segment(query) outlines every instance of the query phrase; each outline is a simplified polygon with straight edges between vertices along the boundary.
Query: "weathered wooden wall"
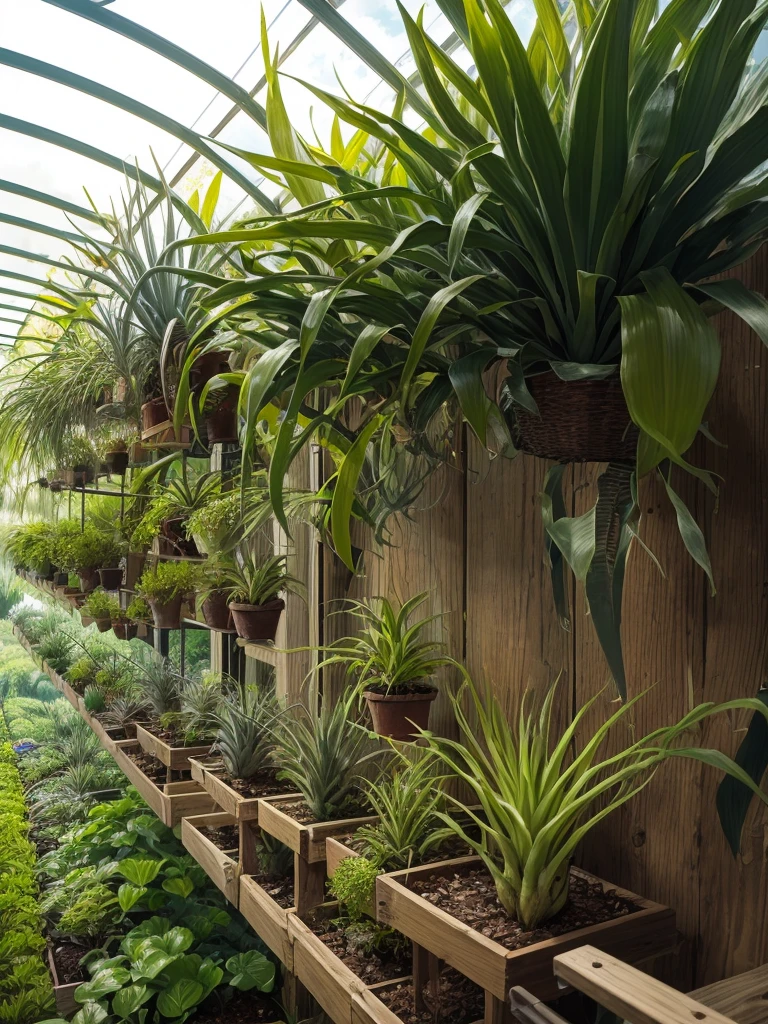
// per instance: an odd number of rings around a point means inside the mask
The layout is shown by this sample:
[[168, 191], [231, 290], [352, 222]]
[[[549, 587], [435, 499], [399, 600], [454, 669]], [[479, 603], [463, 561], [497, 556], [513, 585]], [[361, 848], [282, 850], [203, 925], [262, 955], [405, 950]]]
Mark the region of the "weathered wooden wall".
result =
[[[766, 677], [768, 654], [768, 424], [765, 413], [768, 384], [768, 359], [759, 340], [732, 316], [718, 318], [723, 347], [722, 378], [708, 416], [711, 431], [728, 447], [701, 446], [692, 457], [724, 476], [718, 505], [702, 488], [678, 474], [678, 488], [706, 533], [718, 585], [718, 596], [710, 598], [706, 579], [685, 552], [663, 487], [648, 479], [641, 486], [642, 535], [662, 563], [665, 579], [637, 545], [631, 556], [624, 601], [624, 639], [630, 694], [656, 684], [633, 718], [638, 734], [677, 719], [695, 702], [755, 694]], [[561, 674], [560, 719], [608, 684], [608, 672], [585, 610], [583, 595], [572, 585], [573, 627], [569, 634], [559, 627], [552, 603], [538, 499], [547, 466], [527, 456], [491, 464], [472, 440], [464, 454], [464, 471], [446, 470], [431, 485], [413, 522], [398, 523], [395, 546], [366, 556], [367, 576], [352, 582], [350, 596], [387, 594], [401, 598], [428, 589], [433, 612], [443, 612], [452, 654], [463, 657], [476, 680], [489, 682], [510, 713], [528, 685], [542, 686]], [[713, 800], [719, 779], [711, 770], [682, 762], [662, 767], [648, 789], [599, 828], [580, 853], [581, 863], [615, 882], [675, 907], [684, 941], [675, 960], [664, 969], [665, 979], [689, 989], [768, 961], [768, 884], [765, 873], [768, 844], [768, 814], [754, 805], [741, 858], [732, 858], [719, 828]], [[733, 754], [743, 734], [746, 719], [739, 717], [707, 725], [701, 741]], [[566, 477], [575, 513], [592, 503], [598, 466], [570, 469]], [[768, 288], [768, 257], [762, 252], [745, 270], [749, 284], [764, 294]], [[324, 594], [339, 596], [338, 574], [327, 557]], [[442, 699], [433, 725], [450, 729], [449, 709]], [[605, 715], [613, 695], [607, 688], [593, 714]]]

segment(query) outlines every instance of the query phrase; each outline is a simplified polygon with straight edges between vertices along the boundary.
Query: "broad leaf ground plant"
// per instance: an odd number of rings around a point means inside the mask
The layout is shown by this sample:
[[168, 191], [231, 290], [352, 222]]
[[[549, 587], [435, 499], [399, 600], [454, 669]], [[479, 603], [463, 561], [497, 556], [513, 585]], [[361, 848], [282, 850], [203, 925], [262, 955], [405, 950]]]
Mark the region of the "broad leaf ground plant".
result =
[[53, 990], [44, 960], [45, 940], [41, 932], [41, 919], [35, 870], [35, 851], [28, 838], [29, 827], [21, 782], [16, 766], [16, 758], [10, 745], [4, 742], [0, 747], [0, 1023], [5, 1024], [30, 1024], [53, 1009]]
[[[591, 734], [582, 735], [586, 718], [599, 693], [578, 710], [559, 739], [551, 734], [551, 716], [556, 684], [551, 687], [538, 711], [526, 696], [520, 704], [518, 722], [510, 722], [499, 703], [490, 693], [481, 694], [470, 682], [451, 698], [462, 738], [453, 740], [424, 733], [429, 749], [440, 759], [446, 771], [464, 781], [482, 812], [475, 812], [454, 798], [449, 798], [480, 831], [474, 837], [461, 821], [440, 811], [443, 823], [481, 857], [495, 884], [499, 902], [527, 930], [553, 917], [568, 900], [570, 864], [578, 845], [595, 825], [629, 800], [651, 782], [658, 769], [669, 760], [682, 757], [696, 760], [739, 781], [768, 804], [768, 797], [741, 767], [720, 751], [681, 745], [691, 739], [690, 731], [713, 715], [739, 708], [760, 712], [768, 721], [768, 707], [758, 699], [744, 698], [719, 704], [705, 703], [697, 706], [675, 724], [654, 730], [613, 755], [604, 751], [604, 745], [645, 692], [623, 704]], [[464, 695], [469, 696], [469, 713], [464, 707]]]

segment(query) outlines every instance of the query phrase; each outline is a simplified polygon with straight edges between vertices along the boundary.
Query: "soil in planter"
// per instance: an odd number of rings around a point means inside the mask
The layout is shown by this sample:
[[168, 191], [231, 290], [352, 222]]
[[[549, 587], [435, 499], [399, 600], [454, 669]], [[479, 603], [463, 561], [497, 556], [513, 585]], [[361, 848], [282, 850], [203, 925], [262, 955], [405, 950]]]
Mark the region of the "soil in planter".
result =
[[251, 875], [253, 879], [265, 892], [273, 900], [283, 909], [287, 910], [293, 908], [295, 904], [294, 893], [294, 876], [292, 871], [289, 875], [281, 876], [263, 873]]
[[201, 834], [215, 845], [220, 851], [230, 851], [238, 849], [239, 843], [239, 830], [237, 826], [233, 825], [214, 827], [203, 826], [198, 829]]
[[[286, 814], [302, 825], [318, 824], [318, 820], [304, 801], [287, 800], [274, 803], [275, 808]], [[332, 821], [364, 816], [370, 814], [370, 808], [358, 804], [346, 808], [339, 814], [338, 818], [326, 819]]]
[[72, 943], [62, 943], [52, 946], [52, 954], [55, 965], [59, 983], [61, 985], [84, 982], [90, 979], [85, 968], [80, 967], [80, 960], [90, 951], [86, 948]]
[[290, 790], [290, 784], [285, 781], [277, 781], [275, 770], [266, 770], [258, 772], [255, 776], [248, 779], [235, 779], [225, 771], [218, 773], [218, 778], [241, 796], [247, 798], [262, 798], [277, 795]]
[[509, 916], [498, 900], [494, 883], [489, 873], [482, 868], [449, 877], [433, 875], [426, 879], [412, 882], [410, 888], [430, 903], [510, 950], [518, 949], [583, 928], [616, 919], [638, 911], [641, 907], [613, 890], [604, 891], [600, 884], [571, 874], [569, 901], [556, 917], [533, 930], [525, 931], [516, 920]]
[[371, 684], [365, 686], [365, 691], [382, 695], [404, 696], [413, 695], [426, 695], [432, 693], [436, 687], [426, 684], [413, 682], [411, 683], [405, 683], [392, 686]]
[[379, 948], [369, 948], [371, 938], [378, 926], [371, 920], [369, 930], [365, 919], [357, 925], [349, 926], [340, 921], [316, 918], [307, 922], [315, 935], [354, 973], [368, 986], [408, 975], [412, 969], [412, 948], [410, 942], [404, 939], [397, 949]]
[[[410, 866], [415, 867], [447, 860], [472, 855], [473, 851], [457, 837], [447, 840], [438, 847], [432, 850], [422, 859], [414, 860]], [[366, 848], [366, 840], [356, 833], [347, 839], [342, 838], [342, 842], [357, 853], [362, 855]]]
[[176, 730], [172, 729], [164, 729], [160, 726], [156, 724], [152, 724], [142, 723], [142, 727], [148, 732], [165, 743], [172, 747], [177, 748], [200, 746], [204, 746], [206, 741], [203, 739], [194, 741], [186, 744], [182, 735], [178, 734]]
[[484, 993], [478, 986], [451, 968], [445, 967], [440, 972], [437, 998], [433, 997], [427, 985], [424, 990], [423, 998], [426, 1005], [424, 1010], [416, 1011], [413, 984], [406, 983], [389, 990], [376, 991], [375, 995], [398, 1017], [406, 1024], [466, 1024], [484, 1018]]
[[267, 1024], [285, 1020], [285, 1014], [274, 1001], [264, 998], [253, 992], [239, 992], [230, 1000], [222, 1004], [218, 998], [213, 997], [196, 1012], [191, 1019], [197, 1024]]
[[[158, 759], [151, 755], [142, 751], [126, 752], [127, 756], [133, 761], [145, 776], [158, 786], [162, 785], [167, 781], [168, 775], [168, 767]], [[179, 780], [181, 781], [191, 778], [189, 772], [178, 772]]]

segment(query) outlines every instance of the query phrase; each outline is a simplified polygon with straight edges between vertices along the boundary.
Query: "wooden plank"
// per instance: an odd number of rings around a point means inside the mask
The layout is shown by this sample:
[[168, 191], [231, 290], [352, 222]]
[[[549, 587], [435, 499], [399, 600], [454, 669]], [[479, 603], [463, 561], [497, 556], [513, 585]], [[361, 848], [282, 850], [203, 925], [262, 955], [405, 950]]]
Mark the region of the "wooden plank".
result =
[[741, 1024], [765, 1024], [768, 1020], [768, 963], [753, 970], [701, 988], [689, 993], [691, 998]]
[[151, 754], [172, 770], [180, 771], [189, 769], [188, 757], [192, 756], [201, 757], [209, 753], [211, 747], [210, 743], [206, 744], [187, 746], [173, 746], [137, 722], [136, 729], [136, 738], [146, 752]]
[[338, 958], [327, 947], [299, 917], [294, 916], [289, 921], [289, 931], [293, 940], [295, 973], [335, 1024], [352, 1024], [352, 999], [355, 994], [361, 995], [367, 989], [363, 982]]
[[46, 948], [48, 966], [52, 982], [57, 1012], [63, 1016], [68, 1016], [80, 1009], [81, 1004], [75, 999], [74, 994], [80, 983], [60, 984], [51, 948]]
[[293, 797], [283, 795], [265, 798], [259, 800], [258, 817], [260, 827], [283, 843], [309, 863], [324, 863], [326, 854], [326, 840], [329, 836], [347, 834], [363, 824], [373, 823], [379, 819], [372, 816], [342, 819], [336, 821], [315, 823], [308, 825], [302, 825], [288, 814], [276, 807], [275, 803], [300, 802], [303, 798], [299, 795]]
[[294, 972], [294, 955], [293, 942], [289, 928], [289, 923], [295, 915], [295, 910], [281, 908], [250, 875], [241, 874], [240, 881], [239, 910], [267, 946], [290, 971]]
[[[462, 868], [468, 869], [481, 863], [478, 857], [466, 857], [381, 876], [376, 881], [377, 920], [392, 926], [455, 968], [498, 999], [505, 1000], [512, 985], [521, 985], [542, 999], [556, 998], [558, 991], [551, 970], [552, 957], [558, 953], [592, 941], [599, 942], [608, 950], [632, 962], [638, 962], [673, 946], [676, 936], [673, 910], [618, 889], [620, 895], [634, 900], [641, 909], [630, 915], [571, 932], [516, 950], [511, 951], [415, 894], [404, 882], [441, 873], [449, 875]], [[616, 887], [581, 871], [583, 876], [601, 884], [607, 890]]]
[[734, 1024], [730, 1019], [690, 997], [609, 955], [595, 946], [587, 945], [555, 957], [553, 965], [556, 976], [597, 1001], [599, 1005], [634, 1024], [690, 1024], [694, 1020], [707, 1024]]
[[[713, 431], [727, 447], [706, 446], [706, 465], [723, 476], [718, 503], [706, 495], [706, 514], [699, 519], [705, 529], [718, 590], [715, 598], [706, 597], [705, 698], [718, 701], [755, 694], [768, 677], [768, 468], [765, 457], [768, 450], [768, 361], [763, 343], [736, 316], [726, 313], [715, 320], [722, 342], [721, 378], [706, 416]], [[714, 802], [721, 775], [704, 770], [700, 795], [702, 848], [700, 868], [700, 902], [697, 986], [749, 971], [768, 961], [768, 873], [766, 869], [766, 835], [768, 831], [768, 808], [754, 799], [743, 831], [741, 855], [734, 858], [721, 832]], [[748, 716], [737, 714], [712, 719], [704, 728], [701, 743], [733, 754], [744, 736]], [[737, 275], [763, 296], [768, 292], [768, 250], [764, 247]]]
[[217, 828], [223, 826], [237, 824], [232, 816], [223, 812], [213, 813], [184, 818], [181, 823], [181, 840], [186, 849], [230, 902], [237, 908], [239, 900], [240, 865], [230, 851], [223, 851], [200, 831], [203, 828]]
[[165, 823], [165, 797], [159, 788], [141, 772], [139, 768], [131, 758], [127, 756], [127, 751], [140, 749], [136, 741], [132, 740], [116, 741], [114, 748], [111, 752], [114, 759], [128, 779], [133, 784], [156, 815]]
[[328, 878], [332, 878], [337, 868], [342, 860], [352, 857], [359, 857], [358, 853], [346, 844], [344, 840], [349, 837], [326, 837], [326, 872]]
[[[402, 1024], [401, 1018], [395, 1015], [375, 994], [376, 988], [372, 987], [353, 993], [351, 1001], [351, 1024]], [[391, 983], [387, 983], [386, 987], [391, 987]], [[401, 982], [408, 979], [400, 979]]]
[[[510, 990], [509, 997], [512, 1018], [520, 1024], [570, 1024], [565, 1019], [525, 989], [519, 986], [515, 986]], [[485, 1024], [492, 1024], [486, 1018]]]

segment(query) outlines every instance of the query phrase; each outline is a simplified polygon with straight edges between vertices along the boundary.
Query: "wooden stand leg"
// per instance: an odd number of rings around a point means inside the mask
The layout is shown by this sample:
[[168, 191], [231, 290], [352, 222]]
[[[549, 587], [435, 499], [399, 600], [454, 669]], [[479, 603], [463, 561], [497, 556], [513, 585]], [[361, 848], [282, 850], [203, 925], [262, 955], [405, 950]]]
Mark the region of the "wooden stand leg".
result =
[[324, 861], [310, 863], [297, 854], [294, 854], [294, 886], [295, 904], [298, 916], [302, 918], [309, 912], [324, 902], [325, 895], [326, 865]]
[[260, 867], [257, 855], [257, 850], [260, 844], [260, 833], [258, 827], [247, 821], [241, 821], [239, 827], [239, 861], [242, 873], [251, 875], [260, 873]]
[[282, 966], [282, 978], [281, 1001], [289, 1019], [296, 1021], [308, 1020], [316, 1014], [317, 1010], [313, 997], [295, 975]]
[[[412, 958], [415, 1011], [420, 1012], [430, 1009], [434, 1011], [439, 999], [439, 988], [440, 966], [439, 959], [433, 954], [416, 943], [412, 943], [413, 954]], [[428, 988], [433, 1007], [427, 1007], [424, 998], [424, 992]]]
[[512, 1019], [511, 1011], [506, 1002], [499, 999], [490, 992], [485, 991], [485, 1000], [484, 1024], [508, 1024]]

